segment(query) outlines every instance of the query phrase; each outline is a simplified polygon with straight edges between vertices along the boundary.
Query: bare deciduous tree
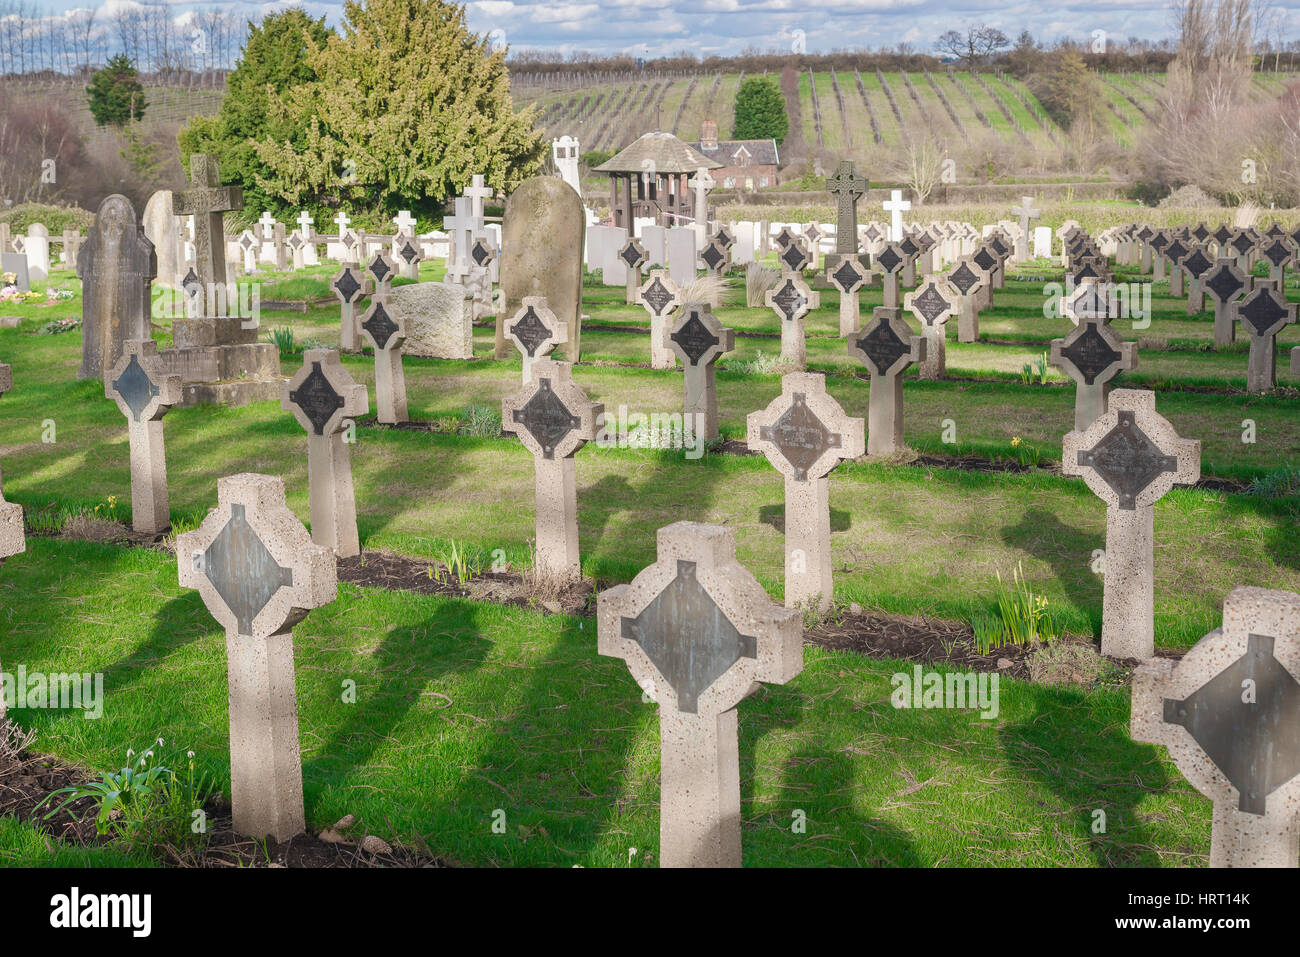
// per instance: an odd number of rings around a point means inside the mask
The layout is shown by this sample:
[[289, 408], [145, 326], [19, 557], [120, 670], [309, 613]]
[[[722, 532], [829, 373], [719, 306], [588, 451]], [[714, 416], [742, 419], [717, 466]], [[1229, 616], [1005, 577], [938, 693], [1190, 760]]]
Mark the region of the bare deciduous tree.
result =
[[936, 49], [952, 56], [963, 62], [972, 73], [980, 63], [1010, 45], [1010, 41], [1000, 29], [983, 24], [967, 26], [964, 33], [957, 30], [946, 31], [936, 40]]

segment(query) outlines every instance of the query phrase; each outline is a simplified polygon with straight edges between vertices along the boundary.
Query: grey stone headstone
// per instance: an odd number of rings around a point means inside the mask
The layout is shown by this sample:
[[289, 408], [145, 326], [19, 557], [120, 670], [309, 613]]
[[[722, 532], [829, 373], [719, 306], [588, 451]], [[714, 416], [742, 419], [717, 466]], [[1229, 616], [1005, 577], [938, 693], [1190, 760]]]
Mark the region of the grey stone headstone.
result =
[[158, 269], [154, 247], [138, 224], [133, 206], [125, 196], [115, 194], [106, 198], [99, 207], [87, 241], [79, 253], [77, 272], [83, 283], [83, 357], [77, 378], [102, 378], [106, 369], [111, 369], [121, 357], [125, 341], [150, 338], [151, 285]]

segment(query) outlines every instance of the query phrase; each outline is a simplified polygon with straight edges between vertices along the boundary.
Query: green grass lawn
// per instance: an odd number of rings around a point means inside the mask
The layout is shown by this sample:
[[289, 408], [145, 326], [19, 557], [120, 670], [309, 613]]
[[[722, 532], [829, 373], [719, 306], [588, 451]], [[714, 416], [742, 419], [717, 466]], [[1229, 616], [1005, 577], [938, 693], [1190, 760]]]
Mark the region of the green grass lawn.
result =
[[[598, 658], [592, 621], [484, 603], [342, 586], [336, 603], [313, 612], [295, 631], [307, 811], [315, 828], [353, 812], [370, 832], [469, 864], [641, 865], [657, 845], [657, 721], [621, 662]], [[1211, 811], [1156, 749], [1129, 741], [1126, 688], [1060, 689], [1006, 680], [996, 721], [966, 711], [896, 711], [888, 701], [895, 663], [808, 647], [804, 674], [741, 704], [741, 768], [746, 864], [1204, 864]], [[156, 551], [36, 537], [0, 571], [0, 662], [34, 669], [105, 672], [110, 708], [102, 722], [55, 712], [15, 711], [46, 751], [96, 770], [118, 765], [124, 752], [161, 735], [186, 747], [228, 789], [224, 645], [196, 594], [177, 587], [175, 559]], [[866, 460], [840, 466], [829, 483], [836, 599], [883, 612], [960, 619], [988, 609], [1017, 564], [1069, 633], [1099, 634], [1102, 586], [1091, 559], [1104, 544], [1105, 506], [1081, 483], [1045, 471], [985, 473]], [[495, 408], [521, 385], [519, 361], [491, 362], [491, 328], [476, 328], [474, 361], [405, 360], [411, 418], [440, 422], [440, 432], [417, 432], [360, 424], [352, 458], [363, 547], [434, 559], [456, 544], [484, 561], [499, 548], [517, 565], [529, 562], [533, 532], [533, 464], [516, 438], [455, 433], [469, 406]], [[123, 418], [97, 382], [77, 382], [81, 333], [36, 334], [47, 320], [81, 313], [80, 302], [0, 308], [25, 319], [21, 329], [0, 330], [0, 360], [12, 364], [15, 389], [0, 401], [0, 456], [7, 494], [43, 530], [81, 511], [129, 519], [129, 459]], [[783, 597], [782, 479], [763, 458], [590, 446], [577, 454], [579, 526], [584, 574], [603, 584], [629, 580], [655, 558], [655, 529], [685, 518], [734, 526], [739, 557], [777, 601]], [[919, 451], [1052, 463], [1072, 422], [1074, 385], [1053, 374], [1046, 386], [1021, 383], [1018, 370], [1070, 329], [1068, 320], [1044, 318], [1042, 283], [1060, 275], [1040, 262], [996, 294], [977, 344], [948, 343], [949, 381], [906, 380], [906, 442]], [[1300, 499], [1178, 488], [1156, 506], [1155, 626], [1158, 646], [1183, 650], [1218, 625], [1224, 595], [1240, 583], [1300, 591]], [[1293, 391], [1244, 396], [1244, 351], [1197, 351], [1210, 340], [1211, 315], [1190, 316], [1157, 285], [1151, 329], [1116, 328], [1128, 338], [1162, 337], [1170, 349], [1142, 348], [1138, 369], [1117, 382], [1157, 388], [1157, 407], [1185, 436], [1202, 440], [1204, 474], [1249, 481], [1300, 463], [1300, 400]], [[247, 470], [284, 476], [290, 508], [307, 520], [306, 436], [276, 402], [233, 408], [172, 409], [165, 420], [173, 527], [192, 528], [215, 503], [218, 477]], [[681, 371], [648, 369], [647, 314], [593, 279], [583, 295], [590, 326], [574, 379], [610, 412], [680, 409]], [[780, 375], [746, 371], [758, 354], [779, 354], [779, 338], [743, 335], [717, 375], [723, 437], [744, 438], [745, 417], [780, 394]], [[839, 338], [836, 293], [824, 289], [822, 307], [808, 318], [810, 368], [828, 373], [828, 390], [851, 415], [865, 416], [871, 387]], [[32, 827], [0, 819], [0, 863], [148, 863], [137, 855], [47, 846]], [[290, 327], [298, 344], [338, 344], [338, 308], [310, 307], [306, 313], [265, 310], [263, 328]], [[288, 277], [264, 277], [263, 300], [322, 298], [333, 264]], [[772, 310], [744, 308], [742, 279], [718, 313], [726, 325], [751, 333], [779, 333]], [[357, 380], [373, 383], [373, 359], [349, 355], [342, 361]], [[70, 272], [57, 270], [49, 285], [80, 290]], [[357, 681], [359, 703], [341, 703], [343, 681]], [[1095, 809], [1107, 811], [1106, 834], [1090, 830]], [[510, 822], [505, 835], [491, 831], [498, 808]], [[807, 814], [807, 832], [791, 831], [795, 811]], [[440, 278], [440, 265], [423, 264], [422, 280]], [[285, 354], [281, 371], [290, 375], [302, 359]], [[1243, 442], [1244, 420], [1255, 422], [1255, 442]], [[1297, 384], [1280, 357], [1279, 382]], [[1279, 350], [1300, 340], [1289, 328]]]

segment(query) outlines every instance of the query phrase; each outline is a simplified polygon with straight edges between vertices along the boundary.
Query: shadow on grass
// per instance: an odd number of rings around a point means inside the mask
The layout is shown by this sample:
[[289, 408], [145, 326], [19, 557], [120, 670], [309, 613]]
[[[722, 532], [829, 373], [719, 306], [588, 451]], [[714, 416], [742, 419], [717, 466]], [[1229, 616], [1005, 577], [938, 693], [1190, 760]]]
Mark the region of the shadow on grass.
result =
[[[1008, 546], [1020, 549], [1049, 565], [1062, 591], [1090, 621], [1094, 636], [1100, 634], [1101, 622], [1102, 582], [1100, 576], [1093, 573], [1090, 564], [1094, 550], [1105, 548], [1105, 536], [1091, 534], [1064, 523], [1052, 512], [1044, 508], [1030, 507], [1018, 523], [1004, 525], [1000, 531], [1002, 539]], [[1008, 571], [1003, 571], [1004, 581], [1010, 577]]]
[[[1035, 782], [1058, 797], [1062, 810], [1058, 826], [1086, 843], [1087, 849], [1099, 866], [1155, 866], [1161, 863], [1135, 807], [1148, 792], [1165, 790], [1171, 783], [1152, 746], [1135, 743], [1129, 736], [1126, 715], [1105, 712], [1079, 691], [1027, 686], [1024, 691], [1034, 696], [1033, 715], [999, 729], [999, 742], [1009, 766], [1017, 770], [1026, 781]], [[1096, 812], [1104, 812], [1104, 833], [1095, 831], [1102, 818]]]
[[[780, 534], [785, 534], [785, 517], [786, 509], [784, 503], [779, 505], [774, 504], [761, 506], [758, 511], [758, 521], [771, 527]], [[831, 532], [841, 532], [849, 530], [852, 526], [850, 513], [844, 510], [832, 507], [829, 511]]]

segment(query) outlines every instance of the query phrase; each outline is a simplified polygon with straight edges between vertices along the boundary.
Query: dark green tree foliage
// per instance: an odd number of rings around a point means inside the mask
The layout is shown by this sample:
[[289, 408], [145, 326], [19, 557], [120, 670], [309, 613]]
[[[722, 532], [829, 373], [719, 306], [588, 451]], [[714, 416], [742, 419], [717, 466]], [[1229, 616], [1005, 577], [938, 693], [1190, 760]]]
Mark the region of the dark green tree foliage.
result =
[[132, 120], [142, 120], [148, 104], [135, 67], [123, 53], [110, 59], [107, 65], [93, 74], [90, 86], [86, 90], [89, 100], [89, 109], [98, 126], [112, 125], [120, 127]]
[[782, 144], [789, 131], [789, 119], [786, 112], [785, 100], [776, 81], [770, 77], [750, 77], [741, 84], [735, 99], [733, 139], [774, 139], [778, 144]]
[[269, 208], [283, 213], [282, 205], [258, 186], [257, 175], [268, 176], [269, 170], [260, 159], [254, 144], [265, 137], [302, 146], [306, 132], [278, 122], [270, 115], [268, 89], [280, 94], [315, 80], [315, 73], [308, 59], [308, 39], [320, 47], [334, 31], [325, 26], [324, 17], [315, 21], [300, 9], [292, 8], [266, 16], [260, 24], [251, 24], [241, 59], [227, 81], [227, 92], [215, 117], [193, 117], [178, 138], [183, 166], [188, 170], [188, 157], [193, 152], [211, 153], [219, 158], [223, 182], [243, 187], [246, 208], [255, 211]]

